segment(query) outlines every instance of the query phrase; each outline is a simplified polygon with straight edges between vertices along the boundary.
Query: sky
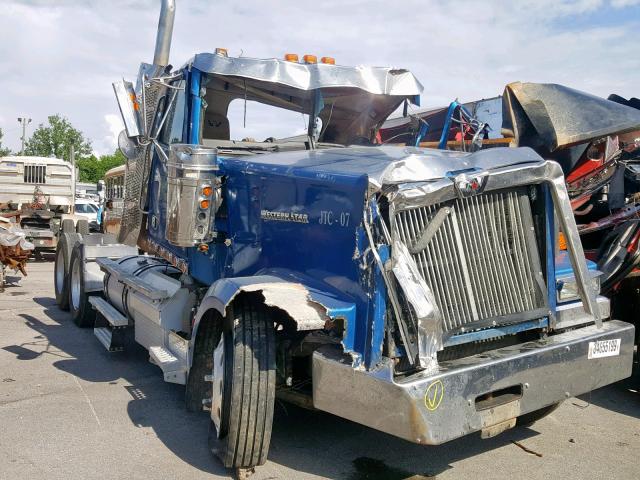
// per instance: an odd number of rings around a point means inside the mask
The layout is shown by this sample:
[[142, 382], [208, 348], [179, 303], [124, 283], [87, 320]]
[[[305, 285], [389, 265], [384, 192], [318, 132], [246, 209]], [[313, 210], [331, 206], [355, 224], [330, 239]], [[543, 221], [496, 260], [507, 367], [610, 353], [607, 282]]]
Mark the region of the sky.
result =
[[[214, 51], [217, 46], [227, 48], [230, 55], [260, 58], [281, 58], [286, 52], [335, 57], [337, 64], [387, 66], [410, 69], [423, 85], [422, 107], [444, 106], [454, 99], [468, 101], [500, 95], [508, 82], [517, 81], [558, 83], [605, 97], [614, 92], [625, 97], [640, 96], [640, 0], [398, 0], [394, 2], [373, 0], [328, 0], [311, 2], [303, 0], [178, 0], [170, 63], [179, 67], [196, 53]], [[4, 133], [3, 144], [19, 151], [21, 130], [17, 117], [33, 118], [26, 135], [51, 114], [61, 113], [90, 140], [96, 154], [113, 153], [122, 126], [111, 83], [121, 78], [135, 80], [140, 62], [152, 62], [160, 0], [0, 0], [0, 126]], [[231, 127], [236, 137], [253, 136], [258, 129], [262, 136], [285, 136], [300, 131], [302, 119], [286, 116], [274, 121], [252, 106], [247, 111], [247, 128]]]

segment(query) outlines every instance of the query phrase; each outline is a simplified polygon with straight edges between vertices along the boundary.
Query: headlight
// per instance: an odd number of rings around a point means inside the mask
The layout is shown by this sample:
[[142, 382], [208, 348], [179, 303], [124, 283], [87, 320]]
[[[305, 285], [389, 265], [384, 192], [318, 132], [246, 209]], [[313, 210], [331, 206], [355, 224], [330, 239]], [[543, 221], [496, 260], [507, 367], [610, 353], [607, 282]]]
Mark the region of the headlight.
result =
[[[557, 298], [557, 303], [564, 303], [581, 299], [580, 298], [576, 281], [573, 276], [569, 276], [565, 277], [561, 277], [556, 280]], [[591, 285], [592, 290], [598, 295], [600, 291], [600, 277], [603, 272], [590, 270], [589, 272]]]

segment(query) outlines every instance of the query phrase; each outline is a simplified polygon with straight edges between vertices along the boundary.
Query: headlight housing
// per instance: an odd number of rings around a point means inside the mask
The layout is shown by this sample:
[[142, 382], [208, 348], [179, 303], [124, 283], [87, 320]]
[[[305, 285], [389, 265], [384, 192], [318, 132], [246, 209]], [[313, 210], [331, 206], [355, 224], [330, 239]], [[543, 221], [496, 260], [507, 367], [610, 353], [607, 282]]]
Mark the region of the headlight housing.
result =
[[[556, 280], [557, 303], [565, 303], [573, 301], [580, 300], [577, 284], [575, 277], [572, 275], [570, 276], [558, 277]], [[600, 292], [600, 279], [602, 272], [595, 270], [591, 270], [589, 271], [591, 286], [592, 290], [598, 295]]]

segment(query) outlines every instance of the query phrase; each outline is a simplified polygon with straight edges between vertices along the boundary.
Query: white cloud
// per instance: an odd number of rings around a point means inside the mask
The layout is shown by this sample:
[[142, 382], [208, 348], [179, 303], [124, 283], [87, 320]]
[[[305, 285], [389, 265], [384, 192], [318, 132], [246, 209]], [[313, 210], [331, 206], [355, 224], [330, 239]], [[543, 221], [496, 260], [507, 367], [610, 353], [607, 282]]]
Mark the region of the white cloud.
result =
[[109, 133], [102, 138], [102, 143], [99, 145], [94, 145], [94, 149], [97, 155], [112, 154], [118, 146], [118, 137], [120, 133], [124, 128], [123, 122], [120, 115], [116, 114], [106, 114], [104, 117], [104, 122], [106, 125]]
[[615, 8], [622, 8], [640, 5], [640, 0], [611, 0], [611, 5]]
[[[638, 0], [538, 0], [478, 2], [474, 0], [407, 0], [396, 5], [385, 1], [347, 0], [326, 0], [309, 6], [308, 2], [265, 0], [225, 1], [185, 0], [178, 2], [171, 58], [173, 65], [181, 65], [196, 52], [211, 51], [219, 46], [228, 48], [230, 54], [257, 57], [281, 57], [286, 51], [334, 56], [339, 64], [389, 65], [409, 68], [425, 86], [423, 104], [429, 106], [444, 104], [454, 98], [469, 100], [501, 94], [505, 84], [514, 80], [563, 83], [604, 97], [613, 92], [626, 96], [639, 96], [640, 59], [637, 55]], [[132, 80], [141, 61], [151, 61], [160, 1], [150, 0], [28, 0], [3, 0], [0, 30], [0, 127], [5, 131], [5, 142], [14, 149], [20, 146], [14, 118], [26, 114], [34, 119], [30, 131], [50, 114], [61, 113], [88, 136], [99, 154], [113, 150], [118, 112], [110, 83], [124, 76]], [[280, 134], [283, 124], [257, 135], [253, 128], [271, 123], [249, 109], [247, 133], [257, 137]], [[616, 7], [616, 22], [600, 23], [597, 18]], [[572, 20], [592, 18], [596, 20], [576, 28]], [[300, 128], [295, 118], [291, 127]]]

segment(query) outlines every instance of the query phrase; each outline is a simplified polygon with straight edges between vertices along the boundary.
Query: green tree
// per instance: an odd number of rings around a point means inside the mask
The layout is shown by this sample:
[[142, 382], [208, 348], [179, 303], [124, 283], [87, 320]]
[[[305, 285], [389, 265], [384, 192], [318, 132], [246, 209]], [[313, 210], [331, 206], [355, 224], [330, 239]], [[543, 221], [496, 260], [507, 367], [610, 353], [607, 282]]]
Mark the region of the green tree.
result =
[[1, 127], [0, 130], [0, 156], [6, 156], [11, 155], [11, 150], [2, 146], [2, 142], [3, 134]]
[[74, 128], [68, 120], [59, 114], [48, 116], [48, 125], [40, 124], [26, 144], [25, 149], [25, 155], [61, 158], [70, 162], [70, 148], [72, 144], [76, 155], [76, 160], [86, 157], [92, 154], [92, 149], [90, 141], [86, 140], [82, 132]]
[[112, 155], [104, 155], [96, 159], [95, 155], [77, 160], [76, 164], [79, 170], [80, 181], [83, 182], [97, 183], [97, 181], [104, 178], [104, 174], [110, 169], [123, 164], [126, 162], [126, 158], [118, 149]]

